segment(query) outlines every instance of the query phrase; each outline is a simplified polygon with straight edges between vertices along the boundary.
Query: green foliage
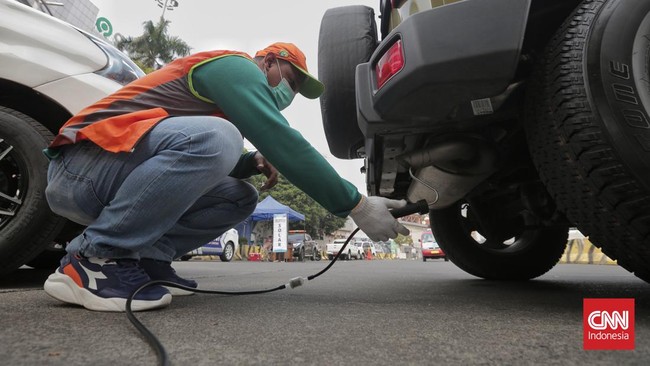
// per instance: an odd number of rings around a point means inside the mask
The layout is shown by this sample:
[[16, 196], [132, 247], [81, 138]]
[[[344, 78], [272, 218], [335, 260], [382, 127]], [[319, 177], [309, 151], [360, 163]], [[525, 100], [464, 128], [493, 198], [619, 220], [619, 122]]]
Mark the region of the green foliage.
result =
[[176, 58], [189, 55], [191, 49], [188, 44], [178, 37], [167, 35], [170, 22], [161, 17], [158, 23], [154, 24], [153, 21], [147, 21], [143, 23], [144, 31], [142, 35], [137, 37], [122, 37], [115, 40], [115, 46], [119, 49], [125, 52], [147, 73], [158, 69]]
[[[311, 198], [292, 184], [287, 179], [280, 175], [277, 185], [269, 191], [260, 193], [259, 202], [270, 195], [279, 202], [305, 215], [305, 223], [299, 222], [290, 222], [289, 229], [304, 229], [314, 238], [321, 238], [332, 233], [343, 226], [344, 226], [346, 219], [335, 216], [331, 214]], [[257, 175], [249, 178], [249, 182], [258, 188], [263, 184], [266, 179], [265, 175]]]
[[400, 244], [400, 245], [404, 244], [411, 245], [413, 244], [413, 240], [411, 236], [410, 235], [406, 236], [399, 234], [398, 234], [397, 238], [394, 239], [396, 243]]

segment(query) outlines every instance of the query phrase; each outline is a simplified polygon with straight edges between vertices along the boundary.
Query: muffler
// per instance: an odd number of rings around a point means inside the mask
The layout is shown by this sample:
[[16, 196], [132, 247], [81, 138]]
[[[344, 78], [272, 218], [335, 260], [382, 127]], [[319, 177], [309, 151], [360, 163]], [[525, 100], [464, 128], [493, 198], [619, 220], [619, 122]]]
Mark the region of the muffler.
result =
[[488, 141], [478, 136], [459, 136], [429, 146], [424, 149], [400, 156], [399, 159], [409, 167], [409, 172], [413, 180], [407, 192], [407, 197], [410, 202], [415, 202], [425, 199], [432, 210], [447, 207], [464, 197], [474, 188], [497, 170], [498, 150]]

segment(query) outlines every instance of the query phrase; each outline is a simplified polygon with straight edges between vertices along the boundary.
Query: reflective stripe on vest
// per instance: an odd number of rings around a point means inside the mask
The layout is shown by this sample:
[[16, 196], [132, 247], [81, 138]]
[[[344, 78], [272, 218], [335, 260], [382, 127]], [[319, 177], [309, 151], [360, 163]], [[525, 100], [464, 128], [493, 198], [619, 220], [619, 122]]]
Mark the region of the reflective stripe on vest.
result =
[[225, 117], [212, 101], [199, 95], [191, 84], [191, 75], [194, 69], [205, 63], [227, 56], [244, 57], [252, 61], [251, 57], [244, 53], [233, 51], [208, 51], [194, 54], [174, 61], [160, 69], [132, 82], [121, 89], [86, 108], [66, 122], [50, 145], [51, 148], [75, 143], [82, 140], [90, 140], [104, 149], [113, 152], [125, 152], [132, 151], [137, 142], [152, 128], [163, 119], [170, 116], [208, 115]]

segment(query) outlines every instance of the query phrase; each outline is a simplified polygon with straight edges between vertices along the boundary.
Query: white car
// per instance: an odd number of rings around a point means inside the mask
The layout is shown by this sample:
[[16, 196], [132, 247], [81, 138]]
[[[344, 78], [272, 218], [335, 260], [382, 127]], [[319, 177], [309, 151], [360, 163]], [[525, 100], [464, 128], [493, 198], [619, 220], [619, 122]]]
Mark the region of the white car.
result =
[[180, 259], [185, 261], [194, 256], [211, 255], [219, 256], [222, 262], [229, 262], [233, 259], [234, 255], [239, 249], [239, 240], [238, 231], [235, 229], [230, 229], [218, 237], [201, 247], [200, 247], [180, 257]]
[[[348, 260], [353, 258], [358, 259], [363, 259], [363, 254], [361, 251], [359, 246], [357, 246], [355, 241], [351, 241], [348, 245], [344, 253], [342, 253], [340, 258], [344, 260]], [[346, 239], [336, 239], [326, 245], [326, 250], [328, 259], [332, 260], [337, 254], [341, 249], [345, 243]]]
[[8, 273], [27, 263], [33, 266], [56, 264], [62, 255], [61, 246], [51, 259], [45, 249], [52, 246], [66, 221], [50, 211], [44, 196], [48, 161], [41, 151], [46, 147], [62, 125], [77, 112], [144, 74], [129, 58], [107, 43], [66, 23], [13, 0], [0, 0], [0, 276]]

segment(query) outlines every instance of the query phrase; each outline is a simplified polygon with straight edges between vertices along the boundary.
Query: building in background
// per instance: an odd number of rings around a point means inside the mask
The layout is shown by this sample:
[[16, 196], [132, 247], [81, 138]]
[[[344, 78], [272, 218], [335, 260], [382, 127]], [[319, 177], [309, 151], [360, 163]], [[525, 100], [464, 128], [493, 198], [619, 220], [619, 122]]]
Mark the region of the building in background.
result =
[[15, 0], [46, 13], [71, 24], [85, 31], [96, 35], [100, 35], [96, 28], [96, 21], [99, 10], [97, 6], [89, 0], [59, 0], [55, 1], [39, 0]]

